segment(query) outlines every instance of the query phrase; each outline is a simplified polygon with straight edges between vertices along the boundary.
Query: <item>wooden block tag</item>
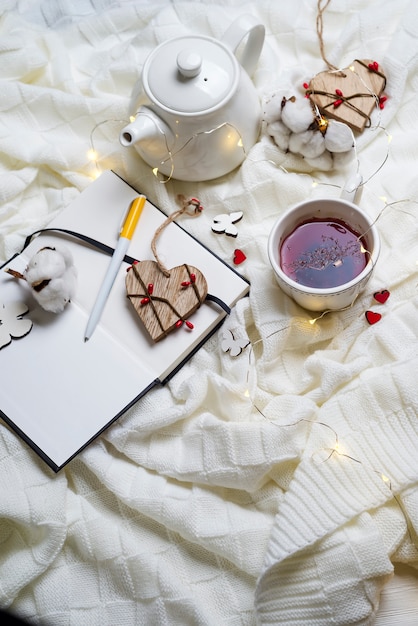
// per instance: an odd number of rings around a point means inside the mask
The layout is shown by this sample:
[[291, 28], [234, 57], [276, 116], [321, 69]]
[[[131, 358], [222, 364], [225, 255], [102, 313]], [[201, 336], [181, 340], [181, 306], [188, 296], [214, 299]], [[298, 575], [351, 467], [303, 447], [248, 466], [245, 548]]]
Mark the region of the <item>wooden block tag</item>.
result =
[[306, 92], [312, 102], [317, 105], [320, 110], [325, 116], [345, 123], [353, 130], [362, 132], [366, 125], [370, 125], [370, 117], [374, 108], [378, 105], [378, 100], [386, 86], [386, 79], [376, 62], [369, 60], [355, 60], [350, 67], [337, 71], [325, 71], [318, 74], [310, 81], [309, 88]]
[[125, 279], [127, 295], [152, 339], [156, 342], [178, 327], [184, 322], [192, 329], [192, 325], [188, 319], [200, 306], [207, 296], [207, 282], [202, 273], [196, 268], [186, 264], [169, 269], [169, 276], [164, 275], [156, 261], [142, 261], [132, 265], [129, 269]]

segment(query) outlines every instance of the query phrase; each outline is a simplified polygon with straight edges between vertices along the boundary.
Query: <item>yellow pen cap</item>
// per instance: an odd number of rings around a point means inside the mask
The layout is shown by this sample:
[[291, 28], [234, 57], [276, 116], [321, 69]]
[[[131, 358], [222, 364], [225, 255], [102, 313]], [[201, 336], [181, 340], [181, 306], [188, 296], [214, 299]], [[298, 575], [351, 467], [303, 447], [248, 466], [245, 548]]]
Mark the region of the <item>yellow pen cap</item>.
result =
[[146, 197], [142, 195], [134, 199], [132, 203], [120, 233], [120, 237], [131, 239], [132, 237], [146, 201]]

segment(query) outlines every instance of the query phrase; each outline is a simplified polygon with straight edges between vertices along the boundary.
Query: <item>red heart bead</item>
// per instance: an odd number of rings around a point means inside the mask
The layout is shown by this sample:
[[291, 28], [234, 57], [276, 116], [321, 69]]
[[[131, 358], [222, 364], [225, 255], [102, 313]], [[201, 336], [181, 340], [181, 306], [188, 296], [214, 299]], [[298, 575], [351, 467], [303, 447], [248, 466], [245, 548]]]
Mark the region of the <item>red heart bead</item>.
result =
[[380, 313], [375, 312], [368, 310], [365, 313], [366, 319], [369, 324], [372, 325], [380, 321], [381, 317], [382, 317]]
[[234, 264], [238, 265], [245, 261], [246, 260], [246, 256], [240, 249], [236, 249], [235, 251], [234, 249], [234, 256], [233, 260]]
[[386, 302], [388, 299], [390, 295], [390, 293], [389, 291], [385, 289], [374, 293], [373, 296], [376, 301], [382, 304]]

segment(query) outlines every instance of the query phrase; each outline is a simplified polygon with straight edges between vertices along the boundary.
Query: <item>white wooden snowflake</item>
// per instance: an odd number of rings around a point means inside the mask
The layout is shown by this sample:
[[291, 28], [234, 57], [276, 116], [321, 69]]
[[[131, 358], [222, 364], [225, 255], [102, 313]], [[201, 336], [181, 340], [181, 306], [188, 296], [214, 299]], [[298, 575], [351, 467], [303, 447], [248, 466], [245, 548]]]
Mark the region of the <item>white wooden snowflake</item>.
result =
[[232, 212], [228, 214], [220, 214], [216, 216], [213, 220], [212, 225], [212, 231], [216, 233], [224, 233], [227, 235], [235, 237], [238, 235], [238, 230], [234, 224], [243, 218], [243, 211], [238, 211], [236, 212]]
[[29, 310], [26, 304], [22, 302], [13, 302], [6, 304], [0, 304], [0, 349], [11, 343], [12, 339], [20, 338], [28, 334], [32, 328], [33, 324], [31, 320], [22, 318]]

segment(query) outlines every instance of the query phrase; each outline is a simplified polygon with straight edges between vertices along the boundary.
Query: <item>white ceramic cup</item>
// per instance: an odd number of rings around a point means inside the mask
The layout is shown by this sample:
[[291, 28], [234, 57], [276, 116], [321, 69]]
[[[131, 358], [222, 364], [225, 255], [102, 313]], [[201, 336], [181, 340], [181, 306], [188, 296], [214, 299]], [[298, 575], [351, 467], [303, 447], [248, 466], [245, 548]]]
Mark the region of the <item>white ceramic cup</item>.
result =
[[[268, 254], [276, 279], [282, 290], [304, 308], [313, 311], [338, 310], [351, 306], [359, 294], [365, 287], [371, 276], [377, 261], [380, 250], [380, 240], [377, 228], [365, 212], [352, 202], [343, 197], [335, 199], [317, 199], [304, 201], [287, 210], [275, 223], [271, 231], [268, 241]], [[299, 225], [312, 218], [341, 220], [352, 230], [360, 235], [365, 243], [366, 252], [368, 259], [363, 271], [351, 280], [338, 286], [329, 288], [313, 288], [297, 282], [288, 276], [283, 270], [280, 264], [279, 251], [283, 240]]]

